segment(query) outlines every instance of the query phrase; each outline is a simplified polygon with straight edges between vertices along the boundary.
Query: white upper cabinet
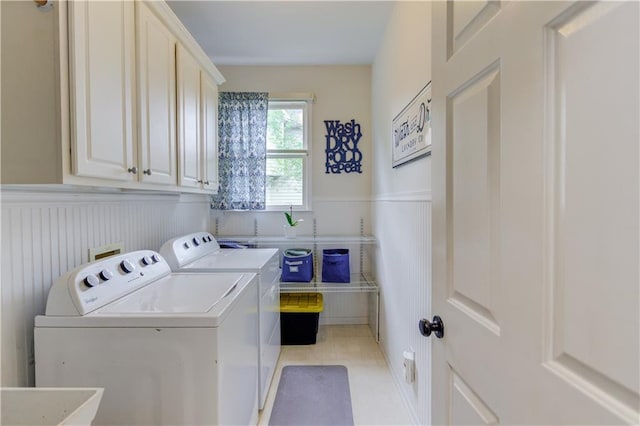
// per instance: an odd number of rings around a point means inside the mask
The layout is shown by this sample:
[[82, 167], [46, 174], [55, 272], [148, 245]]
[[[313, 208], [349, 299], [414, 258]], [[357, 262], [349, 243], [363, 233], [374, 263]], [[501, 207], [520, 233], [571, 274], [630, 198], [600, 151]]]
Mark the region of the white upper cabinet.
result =
[[129, 181], [135, 179], [137, 160], [135, 155], [134, 98], [135, 67], [134, 48], [135, 21], [134, 16], [134, 3], [129, 1], [95, 2], [76, 1], [69, 3], [69, 68], [72, 150], [72, 170], [75, 175]]
[[[2, 184], [66, 184], [135, 189], [157, 189], [209, 194], [217, 189], [217, 159], [210, 156], [215, 153], [217, 118], [215, 93], [224, 78], [164, 1], [125, 0], [97, 1], [76, 0], [56, 2], [53, 9], [42, 12], [31, 2], [2, 2], [2, 105], [11, 105], [1, 116], [2, 141], [1, 172]], [[201, 84], [201, 74], [207, 77], [206, 89]]]
[[218, 97], [218, 86], [203, 71], [201, 74], [201, 104], [202, 112], [201, 116], [202, 128], [202, 156], [203, 188], [213, 193], [218, 193]]
[[200, 110], [200, 66], [195, 59], [182, 45], [178, 44], [177, 51], [178, 103], [178, 185], [186, 187], [198, 188], [202, 185]]
[[178, 44], [177, 52], [178, 86], [178, 184], [184, 187], [197, 188], [209, 193], [217, 193], [218, 187], [218, 143], [217, 139], [218, 91], [217, 86], [211, 78], [186, 48]]
[[138, 71], [139, 155], [139, 175], [141, 182], [172, 185], [177, 184], [176, 129], [176, 38], [163, 22], [151, 11], [145, 3], [137, 2], [137, 43]]

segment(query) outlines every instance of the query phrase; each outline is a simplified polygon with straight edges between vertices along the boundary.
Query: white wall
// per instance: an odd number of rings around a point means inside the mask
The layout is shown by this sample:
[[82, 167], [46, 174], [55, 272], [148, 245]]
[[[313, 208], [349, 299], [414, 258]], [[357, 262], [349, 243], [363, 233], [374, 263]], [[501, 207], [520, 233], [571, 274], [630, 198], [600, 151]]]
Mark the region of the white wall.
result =
[[[366, 234], [371, 232], [370, 204], [372, 168], [371, 140], [372, 136], [371, 117], [371, 66], [220, 66], [219, 69], [227, 81], [219, 87], [221, 91], [311, 92], [317, 96], [312, 106], [312, 211], [295, 215], [306, 220], [298, 228], [299, 235], [313, 235], [313, 219], [316, 223], [318, 235], [357, 235], [360, 231], [360, 220], [363, 219]], [[325, 129], [324, 120], [340, 120], [344, 122], [352, 119], [360, 123], [363, 135], [358, 147], [363, 154], [362, 173], [325, 174]], [[285, 220], [283, 212], [213, 212], [213, 226], [218, 225], [217, 231], [221, 235], [257, 235], [282, 235]]]
[[[397, 2], [372, 69], [373, 173], [372, 177], [373, 211], [373, 232], [379, 243], [376, 259], [376, 276], [381, 294], [380, 342], [393, 374], [399, 383], [404, 398], [418, 424], [430, 424], [430, 341], [418, 333], [418, 320], [430, 315], [431, 235], [430, 229], [431, 197], [430, 157], [420, 159], [393, 169], [391, 165], [391, 121], [431, 79], [430, 48], [431, 5], [427, 2]], [[404, 382], [402, 353], [407, 350], [416, 351], [416, 382], [410, 385]]]
[[44, 313], [49, 288], [55, 279], [69, 270], [88, 261], [88, 249], [118, 242], [124, 243], [124, 252], [142, 249], [158, 250], [166, 240], [184, 234], [209, 229], [209, 198], [204, 196], [169, 194], [125, 194], [117, 192], [93, 193], [86, 191], [56, 192], [46, 189], [36, 191], [12, 190], [2, 187], [1, 227], [1, 357], [0, 386], [34, 386], [33, 317]]

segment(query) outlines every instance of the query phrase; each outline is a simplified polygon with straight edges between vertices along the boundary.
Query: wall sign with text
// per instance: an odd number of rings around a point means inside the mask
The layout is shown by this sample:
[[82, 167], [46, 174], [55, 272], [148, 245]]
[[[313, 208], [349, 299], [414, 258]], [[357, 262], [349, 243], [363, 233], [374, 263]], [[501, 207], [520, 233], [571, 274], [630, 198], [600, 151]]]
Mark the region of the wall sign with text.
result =
[[325, 174], [358, 173], [362, 173], [362, 153], [358, 148], [358, 144], [362, 136], [361, 126], [352, 119], [349, 122], [343, 123], [339, 120], [324, 120], [326, 131], [326, 147], [325, 151], [326, 155]]
[[421, 157], [430, 154], [431, 150], [431, 83], [430, 81], [393, 120], [392, 125], [392, 167], [396, 167], [407, 162]]

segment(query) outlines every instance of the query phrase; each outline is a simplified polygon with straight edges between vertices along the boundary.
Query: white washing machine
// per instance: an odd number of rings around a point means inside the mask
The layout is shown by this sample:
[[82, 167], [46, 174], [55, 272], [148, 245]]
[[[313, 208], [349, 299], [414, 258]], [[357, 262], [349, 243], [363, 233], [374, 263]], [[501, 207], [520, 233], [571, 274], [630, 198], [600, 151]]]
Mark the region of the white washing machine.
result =
[[279, 282], [280, 274], [278, 249], [221, 249], [213, 235], [207, 232], [200, 232], [175, 238], [166, 242], [160, 249], [160, 253], [167, 261], [173, 271], [188, 272], [252, 272], [258, 274], [259, 286], [259, 320], [258, 324], [259, 332], [259, 408], [263, 409], [267, 395], [275, 370], [281, 349], [280, 320], [280, 297]]
[[250, 273], [171, 273], [169, 266], [159, 254], [152, 251], [136, 251], [81, 266], [59, 278], [50, 290], [45, 315], [35, 318], [35, 343], [36, 385], [44, 387], [105, 387], [104, 395], [93, 425], [245, 425], [258, 423], [258, 384], [257, 275]]

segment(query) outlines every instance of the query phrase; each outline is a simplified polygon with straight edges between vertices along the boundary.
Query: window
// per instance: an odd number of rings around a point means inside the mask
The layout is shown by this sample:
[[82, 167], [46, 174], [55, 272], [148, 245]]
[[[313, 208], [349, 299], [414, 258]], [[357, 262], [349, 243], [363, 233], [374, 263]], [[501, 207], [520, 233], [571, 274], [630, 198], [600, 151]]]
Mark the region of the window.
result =
[[266, 205], [269, 210], [287, 209], [290, 205], [299, 210], [307, 210], [310, 206], [310, 158], [309, 139], [310, 127], [309, 123], [310, 107], [309, 102], [294, 100], [270, 100], [268, 108], [267, 129], [266, 191]]

